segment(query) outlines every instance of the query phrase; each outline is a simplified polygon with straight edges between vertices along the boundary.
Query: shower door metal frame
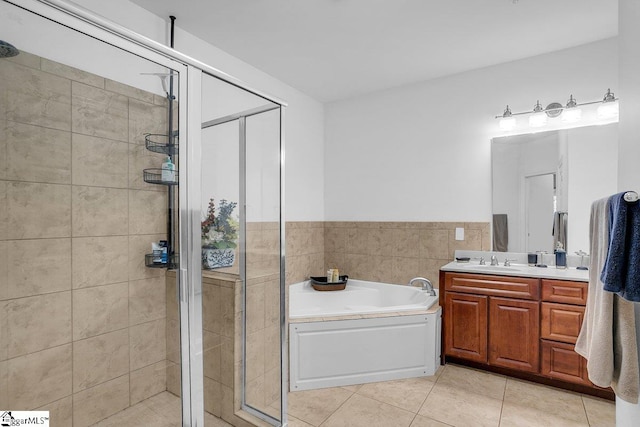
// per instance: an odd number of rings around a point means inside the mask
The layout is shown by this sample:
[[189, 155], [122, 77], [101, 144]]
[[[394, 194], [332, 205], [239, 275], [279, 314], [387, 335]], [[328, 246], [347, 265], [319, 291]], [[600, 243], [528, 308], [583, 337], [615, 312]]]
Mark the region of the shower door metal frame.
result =
[[[279, 425], [286, 426], [287, 422], [288, 358], [288, 349], [286, 345], [286, 307], [285, 300], [286, 294], [285, 247], [284, 190], [284, 109], [282, 105], [272, 103], [215, 119], [202, 123], [201, 128], [205, 129], [238, 120], [239, 142], [239, 166], [240, 192], [239, 197], [240, 217], [245, 219], [240, 224], [239, 260], [240, 264], [239, 272], [241, 281], [244, 287], [243, 291], [242, 306], [243, 317], [242, 328], [242, 358], [241, 381], [242, 385], [241, 408], [248, 413], [275, 426]], [[279, 236], [280, 254], [279, 260], [280, 298], [279, 316], [280, 322], [280, 338], [281, 402], [280, 407], [281, 421], [247, 404], [246, 399], [246, 343], [247, 339], [246, 326], [247, 303], [246, 288], [247, 284], [246, 269], [246, 118], [279, 109], [279, 187], [280, 209], [279, 218], [280, 232]]]
[[[180, 256], [180, 268], [176, 275], [177, 286], [180, 296], [182, 422], [183, 426], [204, 427], [202, 317], [201, 239], [200, 232], [200, 190], [201, 108], [202, 104], [201, 89], [203, 72], [283, 107], [287, 105], [284, 101], [253, 88], [241, 81], [213, 67], [97, 15], [77, 5], [60, 0], [0, 0], [95, 39], [160, 65], [178, 72], [179, 80], [179, 104], [187, 107], [179, 109], [179, 117], [181, 142], [179, 146]], [[283, 412], [283, 425], [286, 425], [286, 387], [281, 390]], [[281, 335], [286, 329], [286, 324], [281, 320]], [[284, 313], [284, 297], [282, 297], [280, 310]], [[280, 292], [284, 295], [283, 281]], [[286, 350], [284, 341], [281, 350]], [[284, 269], [284, 258], [282, 258], [282, 269]], [[284, 207], [281, 203], [281, 215]]]

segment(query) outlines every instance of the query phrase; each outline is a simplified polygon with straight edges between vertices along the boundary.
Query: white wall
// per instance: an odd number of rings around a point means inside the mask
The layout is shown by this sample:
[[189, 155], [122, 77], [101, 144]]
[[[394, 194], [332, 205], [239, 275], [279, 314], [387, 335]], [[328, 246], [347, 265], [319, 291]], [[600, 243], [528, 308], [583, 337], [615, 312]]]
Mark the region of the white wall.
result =
[[[640, 56], [638, 52], [638, 40], [640, 40], [640, 27], [638, 23], [640, 19], [640, 3], [636, 0], [619, 0], [619, 15], [620, 87], [626, 98], [621, 98], [620, 105], [619, 171], [618, 180], [618, 191], [625, 191], [631, 189], [640, 192], [640, 168], [638, 164], [640, 157], [640, 144], [638, 140], [640, 133], [640, 72]], [[640, 417], [640, 404], [631, 404], [620, 399], [616, 399], [616, 427], [631, 427], [637, 425], [637, 421]], [[637, 342], [640, 343], [640, 304], [635, 305]], [[637, 352], [640, 353], [640, 344]]]
[[[286, 219], [290, 221], [314, 221], [323, 220], [324, 211], [323, 204], [324, 185], [323, 174], [324, 106], [310, 97], [194, 36], [181, 30], [179, 18], [176, 22], [175, 45], [177, 50], [235, 77], [255, 88], [278, 97], [287, 101], [285, 137], [286, 143]], [[80, 42], [78, 38], [60, 45], [56, 38], [49, 37], [52, 33], [40, 29], [40, 25], [29, 25], [25, 21], [25, 14], [3, 3], [0, 15], [4, 39], [37, 54], [93, 73], [140, 87], [160, 93], [159, 82], [149, 77], [139, 77], [140, 67], [132, 68], [129, 62], [125, 62], [114, 48], [109, 47], [104, 55], [82, 56], [73, 51]], [[156, 16], [126, 0], [75, 0], [77, 4], [156, 41], [167, 44], [169, 31], [168, 18], [164, 19]], [[230, 102], [218, 104], [221, 112], [226, 104], [231, 110], [237, 106]], [[55, 36], [59, 37], [60, 29], [55, 27]], [[87, 41], [94, 48], [99, 43]], [[15, 34], [10, 34], [8, 30], [16, 28]], [[130, 61], [130, 54], [121, 56]], [[220, 93], [220, 99], [225, 98], [226, 93]], [[51, 38], [51, 45], [46, 44]], [[149, 69], [153, 72], [162, 70]]]
[[491, 175], [490, 138], [499, 135], [497, 122], [494, 118], [508, 103], [514, 112], [530, 110], [538, 99], [544, 104], [556, 101], [564, 104], [571, 93], [582, 102], [600, 99], [609, 87], [615, 92], [618, 85], [617, 39], [602, 41], [566, 50], [438, 79], [378, 92], [357, 98], [331, 103], [326, 106], [325, 177], [325, 220], [422, 221], [491, 221]]

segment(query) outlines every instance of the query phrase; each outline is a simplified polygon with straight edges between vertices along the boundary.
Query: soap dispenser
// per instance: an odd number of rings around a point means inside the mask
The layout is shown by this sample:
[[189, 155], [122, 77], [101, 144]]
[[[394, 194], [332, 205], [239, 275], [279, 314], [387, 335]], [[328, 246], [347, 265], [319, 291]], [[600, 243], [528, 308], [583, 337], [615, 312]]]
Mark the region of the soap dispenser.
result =
[[556, 268], [562, 269], [566, 269], [567, 267], [567, 261], [566, 252], [563, 248], [563, 246], [561, 242], [557, 242], [557, 247], [555, 251], [556, 264]]
[[162, 181], [169, 182], [175, 181], [175, 165], [173, 164], [170, 156], [167, 156], [166, 160], [162, 163], [162, 170], [161, 177]]

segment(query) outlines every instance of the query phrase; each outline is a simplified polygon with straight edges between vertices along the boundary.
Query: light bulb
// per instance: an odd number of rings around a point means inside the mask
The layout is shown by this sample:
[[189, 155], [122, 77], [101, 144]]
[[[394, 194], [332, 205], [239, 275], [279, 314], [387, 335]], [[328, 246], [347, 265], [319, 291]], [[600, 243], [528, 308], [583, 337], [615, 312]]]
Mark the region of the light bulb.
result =
[[598, 119], [609, 119], [618, 117], [619, 113], [619, 106], [617, 101], [613, 102], [605, 102], [597, 108], [597, 115]]
[[577, 122], [581, 120], [582, 110], [579, 108], [574, 107], [572, 108], [566, 108], [563, 112], [562, 117], [562, 121], [566, 123], [573, 123]]
[[516, 125], [516, 121], [515, 117], [509, 116], [511, 117], [504, 117], [500, 119], [499, 124], [500, 129], [504, 131], [508, 131], [514, 129]]
[[543, 112], [541, 113], [536, 113], [530, 116], [529, 119], [529, 126], [532, 127], [541, 127], [546, 125], [547, 123], [547, 115]]

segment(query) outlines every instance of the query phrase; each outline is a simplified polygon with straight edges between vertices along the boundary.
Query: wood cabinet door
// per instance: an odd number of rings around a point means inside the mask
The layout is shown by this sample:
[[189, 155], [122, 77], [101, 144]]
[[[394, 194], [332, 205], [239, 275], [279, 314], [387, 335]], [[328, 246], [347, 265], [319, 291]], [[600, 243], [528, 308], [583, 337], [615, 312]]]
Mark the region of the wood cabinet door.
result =
[[535, 301], [530, 301], [491, 297], [489, 305], [489, 364], [529, 372], [539, 372], [539, 354], [540, 326], [539, 303]]
[[550, 377], [578, 384], [593, 386], [593, 384], [589, 381], [586, 366], [586, 360], [574, 351], [574, 344], [569, 344], [549, 341], [542, 339], [542, 359], [541, 374]]
[[560, 304], [543, 302], [541, 305], [541, 338], [575, 344], [580, 331], [583, 320], [585, 308], [581, 306], [577, 306], [565, 304]]
[[447, 292], [445, 296], [445, 354], [474, 361], [487, 363], [487, 318], [488, 296], [461, 294], [453, 292]]

